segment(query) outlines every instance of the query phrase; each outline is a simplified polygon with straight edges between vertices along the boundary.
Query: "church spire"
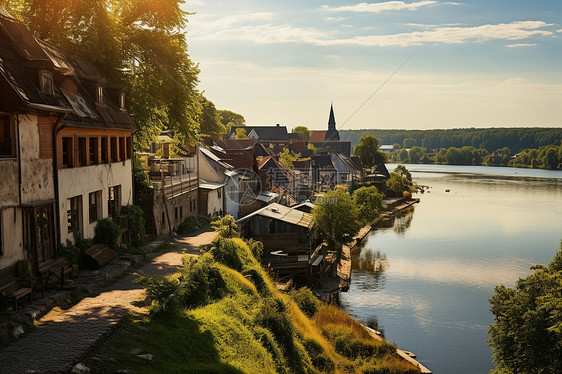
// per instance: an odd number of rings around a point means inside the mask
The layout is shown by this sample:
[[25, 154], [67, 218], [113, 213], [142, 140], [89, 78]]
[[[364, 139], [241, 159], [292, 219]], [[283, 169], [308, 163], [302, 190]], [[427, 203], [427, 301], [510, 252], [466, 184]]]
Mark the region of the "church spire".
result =
[[330, 113], [329, 117], [328, 128], [330, 130], [335, 130], [336, 128], [336, 124], [333, 107], [333, 104], [331, 103]]
[[329, 118], [328, 125], [328, 129], [325, 135], [325, 140], [328, 141], [339, 141], [340, 139], [339, 134], [336, 128], [336, 124], [334, 112], [333, 108], [333, 104], [331, 103], [330, 113]]

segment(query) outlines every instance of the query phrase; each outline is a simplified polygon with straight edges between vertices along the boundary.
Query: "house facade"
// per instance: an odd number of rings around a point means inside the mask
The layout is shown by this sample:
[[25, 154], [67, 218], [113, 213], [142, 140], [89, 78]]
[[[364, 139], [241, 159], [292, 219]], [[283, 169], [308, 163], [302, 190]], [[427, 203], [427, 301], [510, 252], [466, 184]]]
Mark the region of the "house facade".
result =
[[57, 245], [72, 239], [74, 232], [92, 238], [95, 221], [118, 212], [119, 206], [132, 201], [132, 133], [136, 125], [125, 110], [125, 92], [123, 87], [111, 84], [95, 64], [65, 53], [32, 36], [22, 23], [0, 11], [0, 172], [3, 177], [0, 183], [0, 270], [15, 266], [18, 261], [30, 261], [34, 270], [57, 256]]

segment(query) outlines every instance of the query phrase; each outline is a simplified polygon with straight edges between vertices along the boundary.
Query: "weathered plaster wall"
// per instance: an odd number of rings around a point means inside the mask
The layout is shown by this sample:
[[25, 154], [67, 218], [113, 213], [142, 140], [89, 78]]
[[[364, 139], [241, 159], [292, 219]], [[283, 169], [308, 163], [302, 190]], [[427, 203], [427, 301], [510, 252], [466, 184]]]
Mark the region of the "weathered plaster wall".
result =
[[240, 193], [239, 188], [239, 180], [238, 175], [236, 175], [228, 178], [227, 185], [225, 186], [226, 212], [234, 217], [236, 221], [239, 217], [239, 209], [240, 211], [239, 200]]
[[[207, 211], [208, 215], [212, 215], [217, 214], [221, 211], [223, 210], [224, 187], [221, 187], [221, 188], [213, 190], [208, 190]], [[218, 194], [219, 190], [221, 192], [221, 196], [219, 199]]]
[[40, 138], [40, 135], [37, 116], [29, 115], [27, 116], [19, 116], [20, 135], [19, 140], [21, 156], [22, 186], [22, 203], [54, 199], [55, 195], [53, 177], [52, 159], [49, 158], [45, 159], [40, 159], [40, 144], [44, 142], [49, 143], [51, 139]]
[[[153, 212], [156, 229], [158, 235], [169, 234], [168, 215], [173, 229], [176, 230], [181, 222], [188, 216], [195, 216], [198, 211], [197, 203], [198, 201], [198, 191], [196, 190], [183, 194], [167, 201], [168, 211], [167, 215], [162, 193], [154, 194]], [[190, 201], [193, 201], [192, 205], [190, 210]], [[164, 214], [164, 220], [162, 220], [162, 214]], [[176, 208], [177, 210], [177, 220], [176, 217]]]
[[19, 197], [18, 190], [19, 186], [18, 171], [18, 161], [15, 159], [0, 159], [0, 207], [3, 206], [15, 205], [19, 204]]
[[68, 199], [77, 196], [82, 196], [81, 222], [82, 232], [84, 238], [93, 238], [96, 223], [89, 223], [89, 193], [102, 190], [101, 205], [101, 219], [108, 217], [108, 209], [109, 187], [121, 185], [121, 206], [133, 204], [132, 187], [132, 164], [130, 159], [125, 161], [113, 163], [76, 168], [63, 169], [59, 169], [59, 198], [61, 241], [73, 240], [73, 234], [67, 232], [67, 219]]
[[0, 256], [0, 269], [16, 264], [17, 261], [26, 259], [22, 241], [23, 236], [22, 229], [22, 213], [21, 209], [12, 207], [13, 208], [0, 208], [1, 221], [2, 225], [2, 230], [0, 230], [0, 234], [2, 238], [1, 242], [3, 247], [3, 255]]
[[222, 183], [225, 179], [224, 168], [222, 168], [213, 161], [208, 159], [200, 150], [198, 150], [199, 166], [199, 178], [209, 182], [213, 182]]

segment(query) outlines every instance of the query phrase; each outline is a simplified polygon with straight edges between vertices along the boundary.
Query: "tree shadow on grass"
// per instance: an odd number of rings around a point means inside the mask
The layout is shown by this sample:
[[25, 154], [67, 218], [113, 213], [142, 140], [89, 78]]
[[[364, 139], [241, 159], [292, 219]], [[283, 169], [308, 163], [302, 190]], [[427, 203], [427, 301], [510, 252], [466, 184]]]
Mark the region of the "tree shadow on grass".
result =
[[[106, 373], [121, 370], [138, 373], [243, 373], [242, 371], [226, 363], [221, 362], [214, 337], [210, 331], [202, 331], [198, 321], [181, 310], [175, 310], [156, 316], [151, 322], [144, 316], [129, 316], [118, 329], [95, 349], [86, 362], [87, 366], [91, 368], [93, 373]], [[141, 358], [137, 357], [139, 350], [143, 354], [150, 354], [154, 356], [154, 361], [150, 363]]]

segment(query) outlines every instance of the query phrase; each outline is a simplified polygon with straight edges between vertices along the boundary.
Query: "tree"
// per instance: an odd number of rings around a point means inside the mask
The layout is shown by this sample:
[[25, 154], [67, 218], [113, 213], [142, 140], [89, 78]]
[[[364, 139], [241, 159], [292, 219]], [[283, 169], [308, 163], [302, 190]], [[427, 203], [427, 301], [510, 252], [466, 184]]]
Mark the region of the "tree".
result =
[[292, 152], [288, 147], [285, 147], [281, 153], [279, 155], [280, 161], [287, 166], [291, 168], [293, 168], [293, 162], [298, 160], [302, 158], [301, 154]]
[[200, 133], [204, 135], [219, 137], [223, 135], [225, 131], [225, 126], [221, 123], [219, 115], [214, 104], [205, 97], [206, 96], [201, 95], [202, 114], [200, 120]]
[[413, 146], [408, 153], [409, 164], [410, 163], [414, 164], [419, 162], [423, 156], [426, 150], [425, 148], [422, 148], [418, 146]]
[[147, 0], [11, 0], [9, 11], [22, 20], [35, 36], [65, 51], [100, 64], [113, 83], [123, 83], [127, 88], [127, 109], [138, 125], [134, 145], [136, 150], [147, 150], [153, 139], [165, 128], [174, 130], [180, 143], [195, 143], [201, 112], [200, 95], [197, 91], [199, 69], [187, 55], [187, 44], [184, 30], [187, 22], [187, 13], [180, 8], [184, 0], [153, 1]]
[[390, 178], [386, 181], [387, 187], [399, 194], [401, 194], [406, 191], [410, 192], [414, 191], [412, 178], [410, 173], [404, 165], [398, 165], [394, 171], [390, 173]]
[[244, 128], [237, 128], [236, 130], [236, 134], [235, 138], [238, 139], [248, 139], [246, 131]]
[[362, 187], [356, 190], [353, 194], [353, 199], [359, 209], [359, 216], [361, 219], [363, 224], [368, 224], [373, 222], [380, 214], [383, 208], [382, 204], [383, 196], [374, 185], [369, 187]]
[[227, 215], [217, 219], [211, 222], [211, 227], [216, 231], [218, 236], [222, 238], [234, 238], [239, 236], [238, 229], [237, 225], [232, 215]]
[[218, 117], [220, 122], [224, 126], [226, 134], [230, 133], [230, 130], [232, 126], [238, 127], [242, 127], [246, 126], [245, 119], [242, 115], [228, 110], [217, 110]]
[[513, 289], [500, 285], [495, 288], [495, 292], [490, 300], [491, 306], [490, 310], [494, 316], [494, 324], [490, 326], [488, 343], [493, 349], [494, 364], [498, 365], [494, 373], [562, 373], [562, 242], [560, 248], [549, 266], [537, 265], [533, 267], [534, 273], [524, 279], [519, 279]]
[[316, 200], [313, 212], [313, 218], [318, 229], [332, 247], [338, 243], [343, 244], [351, 242], [361, 227], [361, 223], [359, 217], [359, 210], [349, 193], [341, 190], [335, 190], [327, 193]]
[[310, 131], [307, 127], [303, 126], [296, 126], [292, 131], [292, 133], [295, 133], [299, 135], [299, 136], [302, 140], [307, 141], [310, 139], [311, 132]]
[[377, 139], [373, 135], [368, 135], [361, 138], [358, 145], [354, 146], [354, 155], [358, 157], [365, 168], [369, 168], [377, 164], [386, 163], [386, 155], [382, 152], [378, 150], [379, 146]]
[[315, 154], [317, 153], [317, 149], [312, 143], [308, 143], [307, 148], [307, 149], [312, 151], [314, 155]]
[[409, 149], [416, 145], [417, 142], [415, 138], [405, 138], [403, 141], [403, 148], [408, 149]]

